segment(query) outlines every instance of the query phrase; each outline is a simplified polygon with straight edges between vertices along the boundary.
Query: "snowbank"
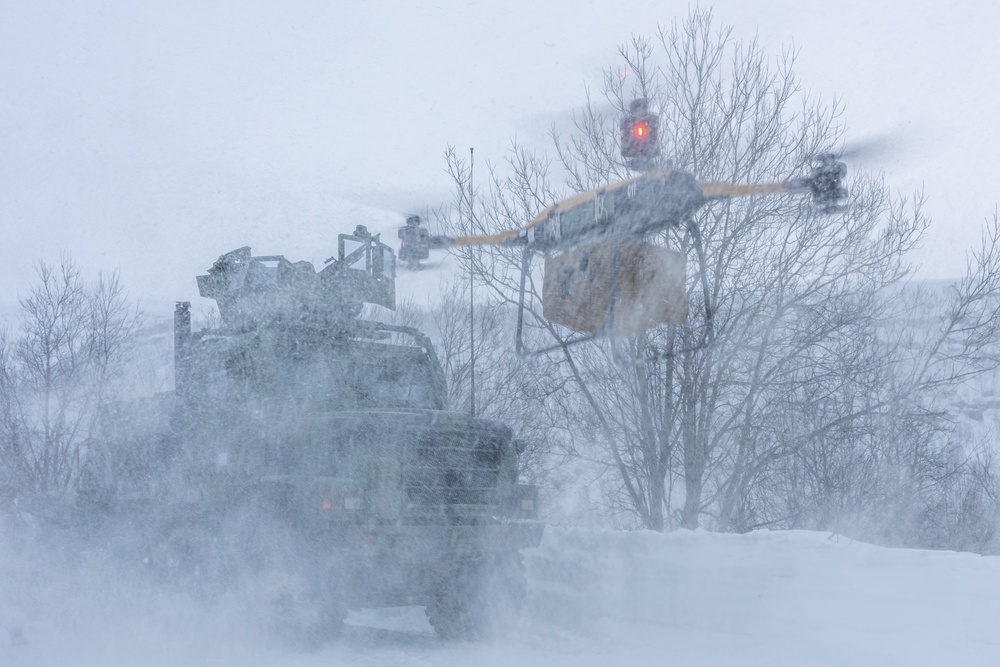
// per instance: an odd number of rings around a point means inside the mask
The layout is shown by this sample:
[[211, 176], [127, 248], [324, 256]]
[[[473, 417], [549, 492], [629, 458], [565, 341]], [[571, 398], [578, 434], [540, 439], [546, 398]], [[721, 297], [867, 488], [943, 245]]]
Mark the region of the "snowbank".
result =
[[0, 532], [0, 666], [94, 665], [260, 665], [351, 665], [385, 667], [433, 665], [497, 667], [632, 665], [926, 665], [1000, 665], [1000, 559], [958, 553], [876, 548], [826, 534], [795, 532], [720, 535], [701, 532], [651, 533], [548, 528], [539, 548], [527, 551], [528, 601], [520, 628], [512, 637], [488, 643], [443, 642], [434, 637], [419, 608], [353, 611], [351, 625], [343, 640], [318, 652], [297, 652], [273, 645], [246, 622], [247, 610], [235, 601], [196, 599], [170, 592], [128, 574], [136, 569], [109, 552], [81, 550], [61, 536], [24, 526]]
[[879, 548], [832, 535], [800, 531], [728, 535], [683, 531], [668, 534], [604, 532], [549, 528], [540, 547], [527, 555], [531, 595], [526, 617], [527, 626], [604, 639], [629, 653], [641, 647], [689, 664], [726, 664], [727, 655], [740, 664], [1000, 665], [1000, 559], [961, 553]]

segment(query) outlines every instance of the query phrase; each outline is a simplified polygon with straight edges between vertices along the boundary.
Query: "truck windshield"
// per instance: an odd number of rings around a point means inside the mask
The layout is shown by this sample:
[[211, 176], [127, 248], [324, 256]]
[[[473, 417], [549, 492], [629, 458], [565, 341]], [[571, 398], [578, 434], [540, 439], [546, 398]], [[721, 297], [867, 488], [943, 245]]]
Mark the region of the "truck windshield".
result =
[[352, 385], [350, 389], [356, 403], [349, 407], [366, 408], [439, 408], [433, 377], [433, 369], [421, 351], [416, 349], [398, 348], [388, 353], [384, 351], [376, 357], [355, 357], [351, 366]]

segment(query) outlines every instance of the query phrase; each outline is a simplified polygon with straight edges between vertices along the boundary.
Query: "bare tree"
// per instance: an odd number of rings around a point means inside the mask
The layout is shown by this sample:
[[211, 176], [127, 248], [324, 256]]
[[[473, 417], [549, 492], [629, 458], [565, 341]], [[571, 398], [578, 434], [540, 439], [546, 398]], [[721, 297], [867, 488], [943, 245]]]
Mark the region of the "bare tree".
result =
[[[966, 277], [940, 294], [912, 287], [886, 294], [895, 305], [885, 310], [883, 320], [870, 322], [868, 339], [843, 355], [872, 358], [854, 371], [866, 375], [860, 384], [866, 391], [838, 400], [844, 404], [864, 398], [875, 406], [866, 419], [822, 435], [799, 449], [789, 468], [778, 472], [775, 499], [792, 498], [791, 509], [778, 519], [779, 525], [852, 531], [883, 542], [941, 547], [943, 534], [949, 534], [952, 549], [986, 544], [997, 523], [992, 464], [988, 447], [955, 421], [956, 393], [981, 374], [995, 371], [998, 363], [997, 344], [1000, 285], [999, 243], [1000, 225], [995, 215], [986, 227], [980, 247], [972, 253]], [[801, 404], [796, 424], [808, 424], [819, 403]], [[960, 495], [976, 501], [960, 503], [953, 499]], [[785, 484], [792, 479], [799, 488], [793, 490]], [[978, 538], [969, 534], [977, 524]]]
[[[495, 300], [488, 298], [477, 299], [473, 313], [469, 311], [468, 280], [464, 278], [452, 282], [442, 290], [441, 298], [428, 314], [431, 334], [436, 340], [440, 360], [445, 373], [451, 410], [471, 411], [472, 380], [476, 383], [476, 416], [501, 421], [509, 425], [525, 448], [520, 457], [521, 470], [532, 483], [547, 482], [550, 472], [545, 445], [555, 437], [553, 421], [541, 393], [546, 388], [538, 381], [541, 375], [531, 368], [533, 362], [515, 355], [510, 311]], [[474, 377], [472, 371], [472, 349], [476, 351]], [[474, 345], [470, 344], [474, 333]]]
[[[695, 274], [690, 277], [691, 319], [685, 326], [661, 328], [628, 340], [569, 346], [570, 334], [541, 317], [537, 274], [526, 276], [528, 336], [558, 350], [546, 359], [544, 397], [568, 413], [575, 453], [616, 474], [617, 501], [650, 529], [707, 524], [728, 531], [776, 524], [792, 506], [775, 502], [775, 470], [810, 451], [842, 458], [837, 465], [852, 469], [865, 444], [898, 433], [901, 419], [923, 437], [933, 416], [926, 399], [935, 388], [953, 385], [988, 365], [996, 291], [996, 235], [989, 236], [979, 262], [953, 300], [952, 312], [933, 341], [887, 340], [883, 323], [898, 315], [894, 295], [911, 271], [905, 258], [927, 229], [920, 199], [892, 198], [881, 179], [862, 173], [851, 180], [848, 207], [830, 215], [792, 197], [753, 198], [711, 204], [696, 216], [707, 250], [708, 303], [703, 303]], [[618, 119], [636, 96], [650, 100], [662, 118], [663, 151], [675, 166], [708, 181], [752, 182], [786, 177], [807, 164], [813, 155], [835, 149], [842, 136], [839, 104], [810, 100], [793, 74], [794, 54], [786, 52], [771, 65], [756, 43], [734, 42], [728, 29], [716, 29], [709, 11], [695, 10], [687, 19], [661, 31], [655, 40], [637, 38], [621, 49], [622, 67], [607, 70], [600, 104], [589, 100], [568, 140], [553, 131], [557, 157], [570, 191], [586, 190], [632, 174], [617, 152]], [[521, 226], [568, 192], [556, 184], [551, 162], [514, 144], [504, 166], [491, 168], [487, 192], [477, 194], [476, 231], [489, 232]], [[516, 305], [521, 261], [518, 251], [501, 247], [463, 254], [460, 259], [500, 304]], [[447, 156], [461, 206], [468, 206], [468, 166], [452, 151]], [[692, 241], [683, 230], [671, 230], [647, 241], [687, 251]], [[714, 312], [714, 341], [702, 348], [709, 308]], [[845, 437], [850, 447], [837, 450]]]
[[93, 434], [101, 405], [109, 398], [131, 348], [140, 320], [136, 309], [129, 304], [117, 273], [100, 276], [95, 285], [87, 285], [74, 263], [66, 257], [57, 268], [43, 263], [37, 265], [38, 282], [21, 301], [21, 330], [15, 336], [8, 332], [0, 333], [0, 454], [6, 483], [19, 492], [54, 492], [72, 489], [79, 473], [82, 443]]

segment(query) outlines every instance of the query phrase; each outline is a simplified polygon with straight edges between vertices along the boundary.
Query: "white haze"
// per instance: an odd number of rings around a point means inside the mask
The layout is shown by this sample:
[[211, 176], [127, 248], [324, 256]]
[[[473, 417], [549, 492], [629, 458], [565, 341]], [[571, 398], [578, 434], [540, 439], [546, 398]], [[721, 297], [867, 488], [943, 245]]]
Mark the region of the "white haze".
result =
[[[29, 284], [34, 260], [56, 261], [66, 251], [90, 271], [120, 268], [133, 293], [155, 313], [168, 313], [170, 301], [196, 296], [192, 278], [221, 253], [248, 243], [259, 251], [319, 261], [330, 255], [337, 232], [388, 217], [397, 225], [402, 214], [436, 206], [450, 196], [442, 155], [446, 145], [477, 149], [478, 164], [500, 160], [512, 136], [532, 147], [547, 147], [550, 124], [564, 124], [582, 104], [586, 87], [599, 90], [602, 68], [615, 62], [615, 48], [635, 34], [650, 35], [688, 10], [650, 0], [583, 2], [427, 3], [224, 2], [127, 3], [97, 0], [74, 3], [44, 0], [0, 5], [0, 319]], [[954, 277], [963, 273], [966, 249], [978, 238], [980, 223], [995, 207], [999, 141], [994, 130], [1000, 48], [994, 34], [1000, 12], [992, 2], [920, 2], [876, 6], [856, 0], [816, 6], [794, 2], [740, 3], [730, 0], [714, 4], [719, 23], [734, 25], [740, 40], [758, 35], [765, 52], [798, 49], [797, 74], [815, 95], [843, 98], [849, 143], [878, 147], [851, 167], [885, 171], [891, 185], [905, 193], [925, 186], [934, 223], [919, 260], [924, 278]]]
[[[618, 45], [687, 13], [687, 5], [645, 1], [467, 3], [203, 2], [144, 3], [43, 1], [0, 4], [0, 326], [12, 320], [13, 304], [32, 281], [32, 263], [69, 253], [88, 271], [120, 268], [131, 293], [155, 314], [168, 314], [171, 301], [196, 297], [194, 280], [219, 254], [240, 246], [320, 263], [335, 250], [335, 235], [362, 223], [392, 239], [403, 214], [438, 205], [450, 196], [442, 155], [446, 145], [476, 149], [477, 168], [501, 159], [512, 136], [543, 149], [551, 123], [565, 125], [589, 86], [596, 91]], [[420, 609], [355, 610], [345, 639], [312, 653], [276, 646], [250, 622], [244, 600], [196, 600], [143, 579], [140, 555], [123, 556], [114, 543], [83, 548], [72, 533], [33, 529], [28, 515], [0, 528], [0, 665], [374, 665], [595, 666], [639, 663], [701, 665], [883, 665], [1000, 664], [1000, 562], [993, 557], [880, 549], [806, 533], [723, 536], [697, 532], [669, 535], [550, 530], [539, 549], [528, 552], [529, 603], [520, 628], [504, 643], [442, 642], [433, 636]], [[815, 94], [844, 99], [849, 141], [882, 149], [851, 167], [884, 170], [891, 186], [905, 192], [925, 186], [933, 227], [920, 256], [922, 278], [953, 277], [964, 270], [965, 250], [978, 239], [980, 221], [996, 206], [1000, 143], [993, 129], [997, 106], [1000, 10], [986, 2], [916, 2], [878, 6], [856, 0], [813, 6], [798, 2], [741, 3], [715, 2], [717, 20], [735, 25], [738, 39], [758, 35], [768, 53], [793, 44], [799, 51], [797, 75]], [[434, 297], [450, 260], [437, 257], [422, 274], [400, 273], [401, 295], [423, 304]]]

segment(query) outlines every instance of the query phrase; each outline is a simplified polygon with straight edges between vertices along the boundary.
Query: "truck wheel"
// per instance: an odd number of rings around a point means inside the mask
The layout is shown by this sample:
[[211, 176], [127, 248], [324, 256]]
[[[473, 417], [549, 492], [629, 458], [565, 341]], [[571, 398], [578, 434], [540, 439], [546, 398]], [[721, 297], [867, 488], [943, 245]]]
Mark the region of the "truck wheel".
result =
[[239, 574], [240, 586], [248, 604], [272, 638], [285, 645], [297, 648], [316, 648], [340, 635], [347, 612], [340, 588], [332, 578], [329, 569], [320, 565], [310, 548], [308, 539], [296, 526], [293, 518], [271, 499], [263, 497], [252, 499], [234, 513], [228, 538]]
[[208, 526], [199, 522], [178, 520], [161, 527], [157, 536], [148, 539], [147, 562], [157, 580], [170, 588], [197, 596], [210, 594], [224, 584], [218, 561], [219, 556], [214, 531]]
[[270, 635], [278, 642], [287, 647], [306, 650], [319, 648], [336, 639], [342, 634], [347, 611], [339, 602], [314, 595], [307, 588], [308, 582], [304, 588], [300, 583], [289, 587], [276, 596], [272, 596], [266, 603], [269, 617], [267, 625]]
[[432, 599], [426, 608], [428, 620], [439, 636], [445, 639], [478, 639], [484, 629], [484, 620], [481, 615], [483, 611], [479, 602], [476, 583], [481, 575], [475, 565], [466, 564], [457, 569], [450, 580], [440, 584]]
[[523, 562], [517, 550], [493, 555], [475, 563], [465, 563], [458, 567], [456, 573], [446, 581], [442, 581], [433, 599], [426, 609], [429, 621], [440, 637], [447, 639], [484, 639], [502, 636], [508, 633], [515, 627], [525, 595], [526, 587]]

